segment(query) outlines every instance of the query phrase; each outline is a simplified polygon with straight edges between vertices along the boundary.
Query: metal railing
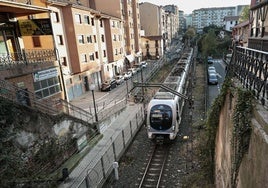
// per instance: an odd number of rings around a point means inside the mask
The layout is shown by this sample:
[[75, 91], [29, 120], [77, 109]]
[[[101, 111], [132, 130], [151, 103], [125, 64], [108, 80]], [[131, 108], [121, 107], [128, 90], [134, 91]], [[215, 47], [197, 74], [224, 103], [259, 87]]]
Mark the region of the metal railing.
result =
[[236, 77], [237, 77], [245, 88], [252, 91], [257, 99], [262, 103], [260, 104], [267, 106], [268, 98], [268, 82], [267, 84], [268, 78], [268, 52], [256, 50], [254, 49], [242, 47], [237, 46], [234, 51], [233, 58], [230, 64], [230, 66], [228, 70]]
[[82, 120], [88, 122], [93, 122], [93, 118], [92, 114], [80, 108], [75, 106], [64, 100], [60, 99], [55, 100], [40, 98], [36, 95], [33, 93], [13, 85], [10, 83], [4, 80], [0, 80], [0, 96], [1, 96], [14, 102], [28, 107], [30, 108], [37, 109], [44, 113], [46, 113], [52, 115], [57, 115], [61, 113], [63, 113]]
[[83, 166], [83, 169], [75, 172], [73, 179], [69, 182], [67, 184], [68, 187], [84, 188], [93, 187], [101, 187], [109, 176], [113, 169], [114, 162], [118, 161], [128, 147], [134, 137], [142, 125], [145, 117], [143, 111], [145, 110], [140, 106], [140, 110], [133, 114], [133, 116], [129, 121], [124, 123], [114, 130], [113, 134], [109, 135], [104, 135], [105, 138], [102, 139], [95, 148], [97, 149], [88, 154], [88, 162], [86, 166]]
[[0, 69], [10, 68], [11, 67], [19, 65], [23, 65], [41, 63], [49, 63], [54, 62], [57, 60], [56, 55], [56, 51], [53, 49], [43, 49], [41, 50], [22, 50], [21, 52], [7, 53], [0, 53]]

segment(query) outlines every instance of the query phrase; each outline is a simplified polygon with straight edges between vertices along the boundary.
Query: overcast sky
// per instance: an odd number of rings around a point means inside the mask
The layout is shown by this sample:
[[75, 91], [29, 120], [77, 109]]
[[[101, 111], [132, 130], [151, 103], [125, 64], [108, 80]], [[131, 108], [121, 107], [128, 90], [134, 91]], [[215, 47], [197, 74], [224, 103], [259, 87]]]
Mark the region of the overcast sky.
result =
[[180, 11], [181, 10], [184, 11], [185, 14], [190, 14], [194, 10], [202, 8], [221, 7], [226, 7], [240, 5], [248, 5], [250, 4], [250, 0], [139, 0], [140, 4], [142, 2], [149, 2], [156, 5], [168, 5], [173, 4], [178, 6]]

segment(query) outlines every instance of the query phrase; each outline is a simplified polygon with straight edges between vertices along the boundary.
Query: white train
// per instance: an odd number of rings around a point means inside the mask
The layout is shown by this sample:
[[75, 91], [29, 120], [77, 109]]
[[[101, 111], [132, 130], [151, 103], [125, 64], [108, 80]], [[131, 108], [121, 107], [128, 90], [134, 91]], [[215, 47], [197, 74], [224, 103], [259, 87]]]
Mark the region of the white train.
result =
[[[147, 121], [146, 119], [148, 138], [151, 139], [158, 138], [158, 137], [171, 140], [175, 139], [179, 130], [179, 125], [181, 121], [181, 116], [183, 109], [185, 99], [168, 91], [161, 88], [154, 96], [151, 100], [148, 105], [147, 112]], [[192, 48], [185, 50], [181, 58], [176, 64], [169, 75], [164, 81], [163, 85], [181, 94], [186, 95], [187, 89], [187, 77], [189, 73], [193, 52]]]

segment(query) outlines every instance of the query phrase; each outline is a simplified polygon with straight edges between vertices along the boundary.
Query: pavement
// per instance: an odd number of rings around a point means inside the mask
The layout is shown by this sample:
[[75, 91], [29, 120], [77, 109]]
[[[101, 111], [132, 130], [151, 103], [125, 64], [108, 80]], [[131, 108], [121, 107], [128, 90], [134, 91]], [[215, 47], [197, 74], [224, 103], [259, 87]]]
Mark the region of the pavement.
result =
[[[114, 135], [115, 133], [124, 129], [124, 125], [129, 125], [129, 123], [142, 108], [143, 104], [136, 104], [130, 101], [128, 101], [125, 109], [116, 116], [116, 117], [102, 132], [103, 137], [84, 157], [78, 165], [70, 172], [68, 179], [57, 187], [61, 188], [80, 187], [79, 183], [80, 184], [87, 175], [89, 169], [91, 168], [92, 162], [100, 160], [103, 155], [102, 151], [103, 151], [110, 146], [106, 144], [111, 139], [111, 135]], [[70, 102], [72, 104], [85, 110], [89, 110], [88, 104], [92, 103], [92, 92], [88, 92]], [[95, 100], [97, 101], [105, 97], [109, 97], [109, 92], [104, 92], [94, 91]]]
[[[72, 104], [86, 111], [92, 112], [93, 102], [92, 92], [90, 90], [82, 95], [76, 98], [69, 102]], [[98, 103], [98, 101], [104, 98], [109, 96], [109, 92], [94, 91], [94, 94], [95, 102]]]

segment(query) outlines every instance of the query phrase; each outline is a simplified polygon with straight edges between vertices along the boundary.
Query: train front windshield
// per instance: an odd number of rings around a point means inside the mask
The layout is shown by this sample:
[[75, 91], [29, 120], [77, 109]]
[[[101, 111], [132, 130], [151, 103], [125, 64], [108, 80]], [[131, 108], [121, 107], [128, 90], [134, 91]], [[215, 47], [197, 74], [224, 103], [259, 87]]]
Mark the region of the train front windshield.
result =
[[170, 106], [161, 104], [162, 105], [156, 105], [151, 108], [150, 115], [150, 126], [155, 129], [158, 130], [166, 130], [170, 128], [171, 128], [172, 124], [172, 110]]

